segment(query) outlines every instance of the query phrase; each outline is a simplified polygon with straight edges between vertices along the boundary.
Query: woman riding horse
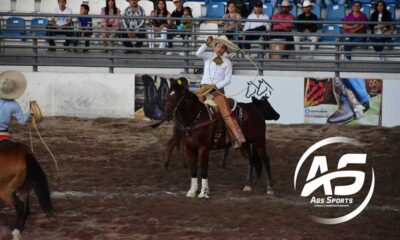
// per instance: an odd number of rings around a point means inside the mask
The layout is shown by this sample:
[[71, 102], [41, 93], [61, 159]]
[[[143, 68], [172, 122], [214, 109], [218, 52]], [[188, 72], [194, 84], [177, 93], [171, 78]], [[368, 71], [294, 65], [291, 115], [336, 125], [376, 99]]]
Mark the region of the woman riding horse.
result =
[[24, 93], [26, 86], [26, 80], [23, 74], [15, 71], [8, 71], [0, 74], [0, 199], [10, 206], [14, 207], [17, 213], [16, 221], [14, 226], [13, 239], [17, 240], [21, 239], [21, 233], [23, 229], [29, 213], [29, 198], [30, 192], [34, 189], [39, 200], [39, 204], [48, 216], [52, 216], [53, 208], [51, 202], [46, 175], [33, 155], [26, 145], [12, 141], [9, 132], [9, 127], [12, 115], [16, 117], [19, 124], [26, 124], [31, 117], [31, 113], [24, 114], [15, 99], [19, 97]]
[[[229, 41], [226, 36], [218, 37], [214, 38], [210, 35], [205, 43], [197, 50], [196, 55], [204, 60], [204, 72], [201, 83], [203, 89], [212, 87], [214, 89], [210, 92], [213, 96], [219, 112], [224, 121], [231, 139], [233, 148], [238, 148], [245, 142], [245, 138], [237, 122], [236, 118], [232, 114], [230, 110], [229, 104], [224, 94], [224, 87], [231, 83], [232, 77], [232, 66], [230, 61], [223, 55], [227, 52], [233, 52], [239, 48], [236, 45]], [[214, 50], [213, 53], [205, 52], [207, 46], [212, 46]]]

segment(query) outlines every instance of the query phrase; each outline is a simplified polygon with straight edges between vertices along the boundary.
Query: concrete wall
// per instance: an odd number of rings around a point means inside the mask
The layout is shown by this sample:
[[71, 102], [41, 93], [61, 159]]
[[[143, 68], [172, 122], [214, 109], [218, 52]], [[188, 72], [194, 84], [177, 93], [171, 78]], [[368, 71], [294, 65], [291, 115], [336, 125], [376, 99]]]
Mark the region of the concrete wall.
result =
[[[15, 69], [24, 72], [28, 80], [27, 92], [18, 100], [26, 111], [28, 107], [28, 102], [33, 99], [37, 100], [41, 107], [45, 116], [70, 116], [91, 118], [100, 117], [132, 117], [134, 112], [134, 86], [135, 73], [146, 73], [155, 74], [160, 73], [181, 76], [177, 70], [171, 71], [148, 69], [125, 69], [113, 74], [106, 73], [103, 69], [92, 69], [84, 71], [84, 68], [51, 68], [47, 69], [41, 68], [42, 72], [32, 72], [29, 67], [0, 67], [0, 71]], [[303, 123], [303, 100], [304, 76], [317, 77], [317, 73], [295, 72], [273, 72], [264, 74], [264, 78], [273, 85], [274, 89], [270, 98], [272, 105], [279, 109], [282, 117], [278, 123]], [[383, 75], [373, 75], [357, 76], [359, 77], [370, 78], [377, 77], [383, 80], [382, 125], [387, 126], [400, 125], [400, 115], [398, 106], [400, 102], [400, 76], [391, 74]], [[234, 82], [254, 79], [254, 72], [249, 72], [248, 76], [234, 75]], [[237, 90], [227, 88], [228, 95], [236, 94]], [[328, 73], [324, 73], [319, 77], [332, 76]], [[343, 77], [353, 77], [358, 75], [349, 74]], [[241, 98], [241, 96], [236, 97], [241, 101], [250, 101]]]

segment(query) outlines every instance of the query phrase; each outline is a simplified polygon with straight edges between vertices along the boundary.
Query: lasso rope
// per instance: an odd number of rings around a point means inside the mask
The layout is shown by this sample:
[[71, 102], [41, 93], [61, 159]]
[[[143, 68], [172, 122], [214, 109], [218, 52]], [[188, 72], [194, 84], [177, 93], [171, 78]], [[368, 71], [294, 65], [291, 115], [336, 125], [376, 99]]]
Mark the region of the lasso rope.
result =
[[[249, 81], [253, 83], [260, 75], [259, 72], [259, 68], [257, 65], [241, 48], [237, 47], [237, 49], [236, 50], [240, 52], [243, 56], [245, 56], [248, 61], [249, 61], [255, 66], [256, 70], [257, 70], [253, 80]], [[213, 85], [214, 90], [218, 92], [217, 93], [226, 97], [227, 98], [237, 96], [241, 94], [243, 92], [247, 90], [247, 87], [246, 87], [240, 91], [234, 94], [229, 95], [226, 95], [220, 91], [216, 88], [216, 84], [214, 84], [214, 81], [212, 77], [211, 79], [211, 72], [209, 71], [209, 77]], [[201, 96], [203, 96], [209, 93], [210, 91], [206, 92], [208, 93], [202, 93]], [[210, 62], [209, 60], [209, 69], [210, 69], [211, 60]]]
[[[55, 164], [57, 172], [59, 171], [59, 168], [58, 163], [54, 156], [52, 152], [43, 139], [38, 129], [35, 118], [33, 116], [32, 119], [32, 125], [36, 131], [36, 132], [44, 146], [51, 156]], [[32, 139], [31, 128], [29, 127], [30, 138], [31, 148], [32, 154], [33, 152], [33, 144]]]

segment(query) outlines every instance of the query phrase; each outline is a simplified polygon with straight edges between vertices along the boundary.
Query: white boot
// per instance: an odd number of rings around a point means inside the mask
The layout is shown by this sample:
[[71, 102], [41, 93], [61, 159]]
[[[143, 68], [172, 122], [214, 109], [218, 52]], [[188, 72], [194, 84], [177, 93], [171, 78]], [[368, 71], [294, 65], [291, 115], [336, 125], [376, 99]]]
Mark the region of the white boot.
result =
[[208, 179], [202, 179], [202, 185], [200, 195], [199, 193], [198, 198], [209, 198], [209, 194]]
[[191, 186], [189, 191], [187, 192], [186, 197], [194, 197], [196, 196], [196, 192], [198, 189], [198, 179], [196, 178], [191, 178]]

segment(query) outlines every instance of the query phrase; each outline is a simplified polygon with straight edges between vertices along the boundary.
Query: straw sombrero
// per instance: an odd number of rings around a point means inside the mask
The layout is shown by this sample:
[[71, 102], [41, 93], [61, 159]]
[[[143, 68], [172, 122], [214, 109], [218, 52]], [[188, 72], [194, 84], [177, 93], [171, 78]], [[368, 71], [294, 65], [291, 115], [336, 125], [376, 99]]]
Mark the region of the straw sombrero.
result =
[[15, 99], [19, 97], [23, 94], [25, 90], [27, 85], [27, 81], [25, 77], [21, 72], [15, 71], [5, 71], [0, 74], [0, 98], [5, 99]]
[[240, 50], [240, 48], [229, 40], [225, 35], [218, 37], [213, 37], [211, 45], [214, 49], [216, 45], [217, 44], [219, 43], [225, 45], [227, 48], [227, 52], [230, 53]]
[[41, 110], [38, 104], [35, 100], [31, 101], [30, 102], [30, 108], [32, 113], [32, 117], [37, 123], [41, 122], [43, 118]]

